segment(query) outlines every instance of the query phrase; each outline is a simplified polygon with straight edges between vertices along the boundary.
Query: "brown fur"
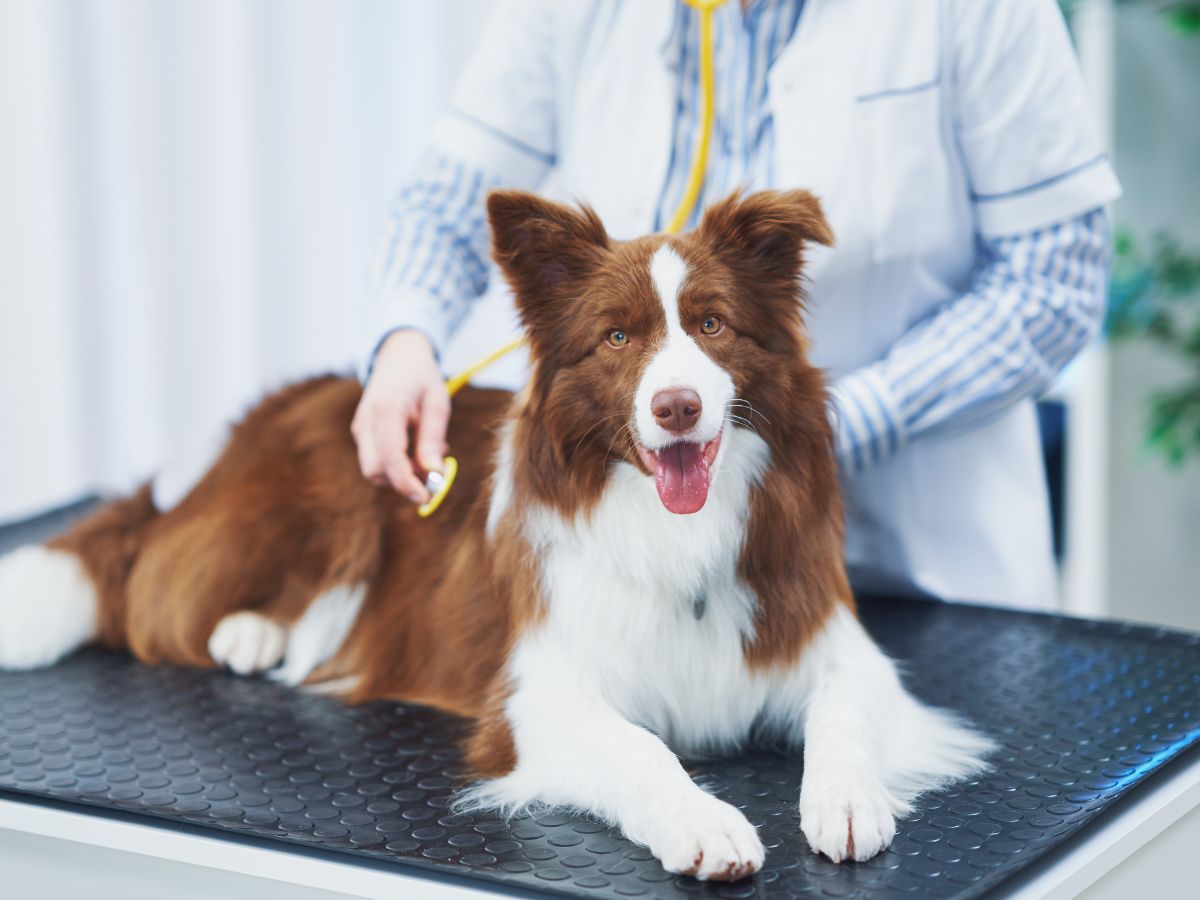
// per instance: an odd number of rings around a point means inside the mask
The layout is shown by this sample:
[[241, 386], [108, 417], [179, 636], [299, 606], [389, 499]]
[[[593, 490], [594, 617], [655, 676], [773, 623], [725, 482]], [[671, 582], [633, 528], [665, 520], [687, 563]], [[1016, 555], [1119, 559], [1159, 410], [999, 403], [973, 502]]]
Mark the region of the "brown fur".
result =
[[[708, 209], [698, 234], [689, 238], [687, 261], [691, 262], [693, 291], [723, 291], [729, 302], [717, 311], [734, 318], [736, 329], [751, 339], [711, 352], [734, 376], [739, 397], [750, 398], [759, 417], [749, 416], [772, 451], [772, 464], [761, 486], [754, 491], [739, 575], [758, 597], [755, 639], [746, 651], [751, 666], [791, 664], [839, 601], [853, 609], [854, 602], [843, 564], [843, 513], [822, 373], [808, 363], [801, 319], [803, 293], [800, 283], [805, 242], [831, 245], [834, 240], [816, 199], [806, 191], [760, 193], [741, 200], [735, 195]], [[701, 310], [705, 301], [701, 295], [694, 308]]]
[[111, 649], [125, 649], [127, 645], [126, 604], [126, 586], [130, 571], [143, 544], [147, 527], [157, 515], [149, 487], [143, 487], [131, 497], [111, 502], [47, 544], [51, 548], [75, 554], [82, 562], [98, 594], [98, 643]]
[[[457, 484], [435, 517], [421, 521], [406, 500], [361, 478], [349, 425], [361, 391], [353, 380], [319, 377], [267, 397], [236, 429], [219, 461], [178, 507], [158, 515], [147, 491], [109, 506], [54, 543], [81, 556], [101, 595], [101, 642], [130, 649], [141, 660], [211, 666], [206, 644], [217, 622], [232, 611], [255, 610], [285, 625], [296, 620], [318, 593], [358, 581], [370, 586], [361, 613], [340, 652], [313, 677], [358, 676], [350, 700], [386, 697], [423, 703], [478, 720], [467, 750], [468, 763], [478, 775], [500, 775], [512, 769], [517, 756], [503, 707], [509, 689], [502, 670], [513, 641], [544, 612], [536, 556], [521, 534], [520, 512], [532, 504], [586, 517], [603, 492], [616, 460], [639, 465], [629, 413], [639, 377], [666, 330], [647, 264], [663, 240], [670, 240], [692, 271], [681, 293], [682, 325], [693, 332], [705, 315], [718, 315], [726, 325], [720, 334], [698, 338], [705, 352], [734, 375], [738, 395], [752, 401], [773, 459], [763, 484], [754, 490], [739, 574], [758, 597], [756, 637], [744, 649], [749, 666], [790, 664], [837, 602], [852, 604], [841, 562], [841, 512], [821, 373], [806, 363], [798, 280], [805, 241], [832, 241], [817, 201], [803, 191], [730, 198], [707, 212], [700, 230], [684, 237], [611, 242], [596, 216], [516, 192], [496, 192], [488, 199], [497, 260], [513, 287], [531, 340], [534, 369], [530, 387], [514, 400], [502, 392], [466, 389], [456, 399], [448, 441], [462, 464]], [[484, 532], [496, 430], [507, 420], [513, 429], [513, 501], [490, 541]], [[630, 335], [628, 346], [612, 347], [605, 339], [617, 327]]]

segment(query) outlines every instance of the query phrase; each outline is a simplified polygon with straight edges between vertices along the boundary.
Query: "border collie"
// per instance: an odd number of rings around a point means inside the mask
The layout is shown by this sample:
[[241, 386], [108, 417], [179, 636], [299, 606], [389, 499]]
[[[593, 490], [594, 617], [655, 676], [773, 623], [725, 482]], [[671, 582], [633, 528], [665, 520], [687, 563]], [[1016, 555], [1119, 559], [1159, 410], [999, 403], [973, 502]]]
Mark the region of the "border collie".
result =
[[349, 427], [361, 390], [352, 379], [320, 378], [283, 389], [249, 412], [201, 480], [172, 508], [157, 508], [150, 487], [104, 508], [46, 546], [20, 549], [0, 562], [0, 668], [47, 666], [86, 642], [128, 650], [143, 662], [219, 667], [332, 689], [353, 703], [381, 697], [429, 705], [474, 719], [464, 754], [473, 778], [458, 802], [512, 812], [538, 803], [567, 807], [615, 824], [673, 871], [705, 879], [741, 879], [762, 867], [764, 846], [743, 813], [697, 786], [675, 756], [734, 752], [760, 733], [804, 753], [798, 816], [810, 847], [833, 860], [865, 860], [887, 847], [917, 794], [981, 772], [989, 741], [949, 714], [917, 702], [859, 623], [843, 566], [841, 506], [822, 374], [807, 362], [800, 280], [805, 244], [833, 242], [818, 201], [804, 190], [733, 196], [709, 208], [694, 233], [614, 241], [594, 213], [503, 190], [487, 201], [496, 260], [514, 291], [534, 361], [530, 382], [519, 395], [468, 388], [456, 401], [448, 442], [462, 462], [462, 476], [437, 515], [424, 521], [396, 493], [362, 479]]

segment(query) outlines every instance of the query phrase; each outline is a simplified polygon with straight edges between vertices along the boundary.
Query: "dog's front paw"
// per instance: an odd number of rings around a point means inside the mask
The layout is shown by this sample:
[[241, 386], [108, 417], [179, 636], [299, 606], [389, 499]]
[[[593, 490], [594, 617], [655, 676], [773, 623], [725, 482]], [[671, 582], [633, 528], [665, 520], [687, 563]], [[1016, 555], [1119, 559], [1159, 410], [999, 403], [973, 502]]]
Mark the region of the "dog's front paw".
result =
[[660, 861], [667, 871], [693, 876], [700, 880], [724, 881], [735, 880], [754, 874], [762, 867], [765, 852], [756, 830], [738, 809], [705, 793], [671, 815], [664, 815], [646, 838], [649, 849]]
[[287, 643], [287, 631], [283, 626], [256, 612], [244, 611], [225, 616], [217, 625], [208, 642], [209, 654], [215, 662], [228, 668], [239, 675], [249, 675], [265, 671], [278, 665], [284, 654]]
[[801, 827], [813, 852], [823, 854], [836, 863], [849, 859], [865, 861], [888, 847], [894, 839], [896, 828], [890, 805], [882, 788], [859, 779], [851, 778], [834, 782], [818, 780], [812, 785], [807, 773], [802, 786], [800, 801]]

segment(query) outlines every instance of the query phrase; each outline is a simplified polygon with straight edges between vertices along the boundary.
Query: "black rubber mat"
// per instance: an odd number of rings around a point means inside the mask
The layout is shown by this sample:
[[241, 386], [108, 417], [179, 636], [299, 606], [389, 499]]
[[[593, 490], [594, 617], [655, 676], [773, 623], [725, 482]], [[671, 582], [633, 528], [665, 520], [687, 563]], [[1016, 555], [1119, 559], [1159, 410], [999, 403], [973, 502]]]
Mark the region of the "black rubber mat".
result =
[[[892, 848], [867, 863], [836, 866], [809, 853], [796, 815], [801, 762], [763, 752], [692, 767], [719, 795], [744, 809], [769, 848], [765, 869], [751, 880], [709, 886], [664, 872], [648, 854], [598, 823], [554, 812], [504, 822], [491, 815], [465, 816], [448, 813], [452, 785], [459, 770], [454, 744], [463, 724], [428, 710], [385, 702], [353, 709], [260, 680], [179, 669], [148, 669], [120, 656], [88, 650], [47, 671], [0, 675], [0, 796], [66, 804], [78, 811], [143, 817], [147, 821], [342, 855], [343, 859], [430, 869], [521, 892], [544, 891], [573, 895], [754, 897], [810, 894], [835, 897], [978, 896], [1002, 883], [1103, 814], [1120, 796], [1194, 744], [1200, 731], [1200, 637], [1141, 628], [910, 600], [864, 599], [863, 619], [889, 652], [905, 661], [916, 694], [965, 713], [1002, 743], [993, 774], [924, 799], [916, 816], [901, 824]], [[36, 538], [62, 523], [61, 517], [25, 527], [21, 539]], [[14, 535], [0, 531], [0, 547]]]

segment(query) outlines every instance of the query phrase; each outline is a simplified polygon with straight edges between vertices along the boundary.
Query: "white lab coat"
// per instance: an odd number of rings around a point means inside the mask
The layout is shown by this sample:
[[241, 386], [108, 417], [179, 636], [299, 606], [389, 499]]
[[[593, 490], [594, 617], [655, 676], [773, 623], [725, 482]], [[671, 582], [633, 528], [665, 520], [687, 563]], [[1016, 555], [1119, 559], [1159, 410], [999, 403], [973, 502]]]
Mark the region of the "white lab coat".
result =
[[[1119, 187], [1087, 118], [1084, 90], [1055, 0], [808, 0], [795, 34], [770, 73], [770, 94], [776, 129], [778, 186], [807, 187], [820, 197], [838, 240], [837, 248], [810, 254], [812, 358], [834, 377], [877, 359], [913, 324], [966, 289], [974, 266], [976, 235], [1012, 235], [1074, 216], [1114, 199]], [[434, 144], [523, 186], [593, 205], [615, 237], [631, 237], [652, 230], [656, 202], [666, 173], [674, 110], [674, 75], [665, 52], [676, 0], [528, 0], [498, 6], [454, 99], [457, 111], [438, 125]], [[917, 438], [880, 466], [846, 480], [847, 561], [858, 586], [1036, 608], [1052, 608], [1056, 595], [1047, 500], [1033, 402], [1026, 400], [984, 423]], [[447, 353], [448, 370], [468, 362], [518, 333], [512, 303], [498, 277]], [[514, 388], [523, 380], [526, 361], [514, 357], [476, 381]], [[551, 171], [528, 148], [555, 150]], [[479, 128], [479, 121], [498, 129], [494, 137]]]

